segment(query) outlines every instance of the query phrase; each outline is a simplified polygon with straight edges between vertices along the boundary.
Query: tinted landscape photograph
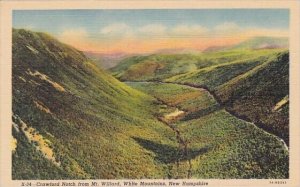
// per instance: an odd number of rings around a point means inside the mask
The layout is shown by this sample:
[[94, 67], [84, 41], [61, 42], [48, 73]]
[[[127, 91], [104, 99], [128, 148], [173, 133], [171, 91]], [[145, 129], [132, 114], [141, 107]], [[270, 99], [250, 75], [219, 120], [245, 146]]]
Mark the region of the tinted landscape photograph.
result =
[[13, 10], [12, 47], [12, 180], [73, 179], [289, 179], [289, 9], [122, 9], [66, 10]]

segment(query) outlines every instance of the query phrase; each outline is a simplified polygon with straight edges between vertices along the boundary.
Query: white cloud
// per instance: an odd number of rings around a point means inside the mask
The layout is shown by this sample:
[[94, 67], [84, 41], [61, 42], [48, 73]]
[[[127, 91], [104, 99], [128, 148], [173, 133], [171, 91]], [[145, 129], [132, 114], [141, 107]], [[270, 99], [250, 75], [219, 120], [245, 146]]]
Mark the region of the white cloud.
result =
[[143, 26], [137, 30], [139, 31], [138, 32], [142, 33], [140, 34], [151, 35], [164, 35], [167, 29], [167, 27], [161, 24], [151, 24]]
[[108, 25], [100, 30], [100, 33], [103, 34], [114, 35], [118, 34], [127, 33], [131, 31], [131, 29], [127, 24], [123, 23], [116, 23]]
[[195, 36], [206, 34], [209, 30], [207, 28], [200, 25], [195, 24], [193, 25], [178, 25], [172, 28], [170, 33], [173, 35], [186, 36], [190, 36], [188, 35]]
[[98, 47], [97, 42], [96, 42], [90, 37], [88, 32], [83, 28], [75, 28], [77, 29], [72, 28], [74, 29], [70, 29], [64, 30], [59, 36], [58, 34], [58, 39], [65, 43], [75, 47], [80, 50], [93, 50], [93, 49]]
[[232, 37], [237, 35], [240, 34], [245, 31], [246, 28], [243, 28], [236, 24], [237, 23], [231, 22], [224, 22], [224, 23], [217, 25], [212, 29], [210, 33], [212, 37]]
[[28, 25], [27, 25], [23, 27], [24, 29], [33, 30], [37, 27], [31, 24]]
[[81, 28], [78, 28], [74, 29], [69, 29], [65, 30], [61, 33], [61, 37], [69, 37], [74, 38], [79, 37], [77, 38], [87, 37], [88, 35], [87, 31], [85, 29]]
[[[101, 29], [99, 33], [99, 37], [104, 41], [108, 41], [115, 42], [122, 39], [133, 39], [131, 40], [139, 39], [145, 37], [162, 37], [167, 38], [169, 37], [174, 38], [178, 37], [185, 38], [203, 38], [226, 37], [249, 36], [266, 35], [270, 34], [270, 36], [282, 35], [283, 31], [276, 30], [272, 29], [260, 28], [252, 28], [242, 27], [233, 22], [225, 22], [210, 28], [205, 27], [199, 24], [183, 24], [171, 26], [166, 26], [162, 24], [153, 24], [143, 25], [139, 27], [131, 27], [124, 23], [114, 23], [106, 26]], [[73, 33], [71, 32], [67, 33], [68, 37], [79, 35], [78, 37], [81, 38], [86, 35], [86, 32], [78, 30]]]
[[86, 41], [87, 41], [88, 36], [88, 32], [85, 29], [81, 28], [78, 28], [74, 29], [68, 29], [63, 31], [58, 37], [63, 41], [69, 44], [76, 43], [80, 43]]
[[236, 24], [237, 23], [231, 22], [223, 22], [225, 23], [215, 26], [214, 29], [215, 31], [224, 32], [234, 31], [241, 30], [241, 27]]
[[200, 45], [212, 45], [213, 42], [220, 44], [220, 42], [236, 42], [248, 38], [258, 36], [288, 36], [289, 31], [284, 29], [275, 29], [252, 27], [242, 27], [232, 22], [227, 22], [217, 25], [211, 28], [210, 29], [199, 24], [184, 24], [168, 26], [161, 24], [148, 24], [140, 26], [131, 27], [124, 23], [114, 23], [99, 29], [98, 33], [90, 33], [83, 28], [73, 28], [62, 31], [58, 38], [62, 41], [76, 47], [81, 50], [113, 51], [120, 51], [124, 50], [135, 51], [149, 51], [161, 48], [180, 47], [188, 47], [192, 48], [196, 46], [198, 49]]

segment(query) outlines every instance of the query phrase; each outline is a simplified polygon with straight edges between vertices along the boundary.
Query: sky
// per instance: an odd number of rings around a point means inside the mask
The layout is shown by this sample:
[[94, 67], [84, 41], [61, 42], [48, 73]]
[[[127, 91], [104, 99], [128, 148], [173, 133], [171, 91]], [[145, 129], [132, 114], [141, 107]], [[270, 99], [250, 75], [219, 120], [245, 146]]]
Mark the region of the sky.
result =
[[105, 53], [149, 53], [164, 49], [191, 49], [202, 50], [208, 47], [213, 46], [233, 45], [249, 38], [257, 36], [284, 37], [288, 37], [289, 33], [289, 9], [150, 9], [128, 10], [98, 10], [13, 10], [13, 28], [23, 28], [35, 31], [47, 32], [63, 42], [73, 46], [82, 51], [91, 51]]

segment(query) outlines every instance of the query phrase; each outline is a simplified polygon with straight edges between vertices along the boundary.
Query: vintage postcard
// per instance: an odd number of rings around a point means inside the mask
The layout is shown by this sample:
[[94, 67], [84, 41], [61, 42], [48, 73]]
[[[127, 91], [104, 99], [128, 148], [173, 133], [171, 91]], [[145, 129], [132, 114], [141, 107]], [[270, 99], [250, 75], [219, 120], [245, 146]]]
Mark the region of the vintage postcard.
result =
[[299, 111], [300, 107], [299, 46], [299, 1], [87, 1], [1, 1], [1, 8], [1, 151], [1, 187], [38, 186], [289, 186], [299, 186]]

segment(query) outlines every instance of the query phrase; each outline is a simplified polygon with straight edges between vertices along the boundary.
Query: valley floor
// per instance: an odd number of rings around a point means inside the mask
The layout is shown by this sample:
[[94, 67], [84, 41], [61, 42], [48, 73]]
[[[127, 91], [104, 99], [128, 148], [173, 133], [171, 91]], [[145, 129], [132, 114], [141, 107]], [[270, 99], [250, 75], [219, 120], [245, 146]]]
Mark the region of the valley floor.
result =
[[[173, 167], [173, 174], [172, 178], [272, 178], [288, 178], [288, 149], [283, 140], [258, 128], [255, 124], [247, 122], [232, 115], [225, 110], [206, 89], [196, 88], [189, 86], [169, 83], [145, 82], [127, 82], [128, 85], [155, 97], [162, 104], [161, 108], [157, 113], [158, 118], [166, 124], [176, 132], [178, 147], [178, 152], [175, 159], [176, 161]], [[145, 149], [152, 149], [146, 146]]]

